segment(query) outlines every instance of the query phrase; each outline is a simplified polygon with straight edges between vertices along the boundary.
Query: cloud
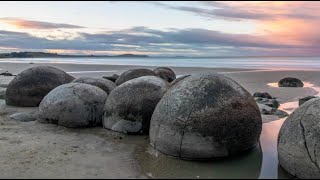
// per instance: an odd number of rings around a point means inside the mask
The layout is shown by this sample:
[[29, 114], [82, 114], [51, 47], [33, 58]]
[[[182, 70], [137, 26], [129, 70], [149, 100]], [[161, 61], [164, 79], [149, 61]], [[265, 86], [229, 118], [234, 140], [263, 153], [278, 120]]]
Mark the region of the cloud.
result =
[[52, 29], [67, 28], [71, 29], [78, 28], [86, 28], [82, 26], [73, 25], [69, 24], [55, 23], [44, 22], [38, 21], [34, 21], [23, 19], [10, 17], [6, 17], [4, 18], [0, 18], [0, 22], [6, 23], [7, 24], [12, 25], [18, 28], [37, 29]]

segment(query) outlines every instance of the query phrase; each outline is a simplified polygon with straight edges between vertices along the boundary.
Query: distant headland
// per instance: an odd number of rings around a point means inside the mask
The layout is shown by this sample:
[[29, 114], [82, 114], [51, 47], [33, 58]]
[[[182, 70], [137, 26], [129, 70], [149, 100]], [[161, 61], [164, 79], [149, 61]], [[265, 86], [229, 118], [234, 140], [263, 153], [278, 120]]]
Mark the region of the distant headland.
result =
[[54, 53], [36, 52], [12, 52], [10, 53], [4, 53], [0, 54], [0, 58], [44, 58], [57, 57], [61, 58], [80, 57], [121, 57], [136, 58], [134, 57], [141, 58], [145, 58], [150, 56], [144, 55], [127, 54], [115, 55], [66, 55]]

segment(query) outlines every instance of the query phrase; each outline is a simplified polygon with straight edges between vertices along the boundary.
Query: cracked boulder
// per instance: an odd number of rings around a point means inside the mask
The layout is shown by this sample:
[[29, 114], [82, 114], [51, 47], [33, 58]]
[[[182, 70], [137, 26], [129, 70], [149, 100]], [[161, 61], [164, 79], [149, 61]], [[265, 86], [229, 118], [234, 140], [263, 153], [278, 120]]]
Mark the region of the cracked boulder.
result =
[[110, 94], [105, 105], [105, 113], [103, 123], [104, 127], [111, 130], [128, 134], [148, 134], [149, 130], [150, 120], [155, 107], [165, 93], [169, 89], [169, 84], [161, 78], [154, 76], [143, 76], [126, 82], [115, 88]]
[[170, 83], [171, 82], [176, 79], [176, 75], [173, 70], [167, 67], [159, 67], [153, 70], [154, 71], [156, 75]]
[[281, 128], [278, 137], [278, 156], [279, 164], [289, 173], [295, 177], [303, 179], [319, 179], [320, 177], [320, 110], [320, 98], [315, 98], [306, 102], [298, 108], [286, 119]]
[[102, 78], [83, 77], [79, 77], [81, 78], [77, 78], [72, 81], [74, 83], [83, 83], [92, 85], [100, 88], [106, 92], [108, 94], [116, 87], [115, 83], [109, 80]]
[[95, 86], [87, 84], [79, 83], [68, 83], [60, 86], [52, 90], [49, 94], [44, 97], [39, 106], [37, 114], [37, 121], [44, 123], [50, 123], [72, 128], [79, 127], [84, 127], [95, 126], [101, 124], [104, 110], [104, 105], [107, 99], [108, 95], [105, 91]]
[[38, 67], [33, 67], [25, 70], [18, 74], [9, 84], [6, 90], [5, 100], [7, 105], [29, 107], [34, 107], [38, 106], [41, 101], [50, 91], [58, 86], [71, 82], [74, 78], [63, 71], [59, 69], [53, 67], [45, 66], [36, 66]]
[[165, 154], [185, 159], [213, 159], [233, 155], [257, 147], [262, 127], [262, 121], [258, 106], [250, 93], [237, 83], [228, 77], [215, 73], [201, 74], [192, 75], [170, 88], [156, 106], [150, 124], [150, 133], [149, 133], [151, 144], [157, 150]]
[[144, 76], [157, 76], [152, 70], [146, 69], [131, 69], [127, 71], [126, 71], [119, 76], [115, 82], [116, 85], [118, 86], [123, 83], [129, 80]]

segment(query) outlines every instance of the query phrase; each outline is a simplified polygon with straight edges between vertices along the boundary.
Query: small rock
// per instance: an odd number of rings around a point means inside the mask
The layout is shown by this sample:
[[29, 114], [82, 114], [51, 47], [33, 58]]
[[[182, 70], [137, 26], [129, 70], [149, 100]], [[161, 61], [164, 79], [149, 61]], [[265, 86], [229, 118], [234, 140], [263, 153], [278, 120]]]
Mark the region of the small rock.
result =
[[0, 87], [0, 99], [5, 99], [6, 89], [7, 88], [4, 88]]
[[257, 92], [255, 93], [254, 93], [253, 97], [258, 97], [263, 98], [272, 99], [272, 97], [269, 93], [265, 92]]
[[110, 80], [113, 82], [114, 82], [118, 79], [119, 75], [115, 74], [111, 75], [113, 76], [106, 76], [102, 77], [102, 78]]
[[5, 73], [0, 73], [0, 75], [7, 76], [15, 76], [13, 74], [8, 72], [8, 71], [3, 72]]
[[20, 113], [16, 113], [11, 115], [10, 118], [14, 120], [22, 122], [26, 122], [35, 121], [36, 119], [33, 114], [34, 113], [26, 112], [22, 112]]
[[282, 79], [278, 82], [278, 86], [281, 87], [303, 87], [304, 85], [302, 81], [296, 78], [291, 77], [287, 77]]

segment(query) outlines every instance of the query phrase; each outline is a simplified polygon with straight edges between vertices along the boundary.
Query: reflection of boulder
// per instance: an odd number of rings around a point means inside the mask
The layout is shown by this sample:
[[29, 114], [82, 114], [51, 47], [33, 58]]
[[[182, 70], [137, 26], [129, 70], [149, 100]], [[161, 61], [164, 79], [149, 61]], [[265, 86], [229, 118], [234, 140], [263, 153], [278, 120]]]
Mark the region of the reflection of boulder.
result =
[[318, 97], [316, 96], [309, 96], [299, 99], [299, 106], [300, 106], [304, 103], [311, 99], [316, 98]]
[[302, 81], [296, 78], [291, 77], [287, 77], [282, 79], [278, 82], [278, 86], [281, 87], [303, 87], [304, 85]]
[[280, 130], [278, 138], [278, 157], [280, 166], [292, 175], [298, 178], [309, 179], [320, 178], [320, 134], [319, 128], [320, 120], [320, 98], [315, 98], [305, 103], [294, 111], [284, 122]]
[[239, 178], [248, 179], [255, 179], [259, 178], [260, 173], [261, 169], [263, 156], [262, 151], [260, 145], [255, 149], [251, 151], [245, 153], [238, 156], [231, 157], [213, 161], [187, 161], [181, 160], [177, 158], [169, 157], [155, 150], [147, 144], [146, 147], [141, 147], [134, 153], [139, 164], [141, 168], [143, 175], [146, 175], [152, 178], [162, 178], [166, 179], [171, 178], [192, 179], [200, 178], [207, 179], [235, 179]]

